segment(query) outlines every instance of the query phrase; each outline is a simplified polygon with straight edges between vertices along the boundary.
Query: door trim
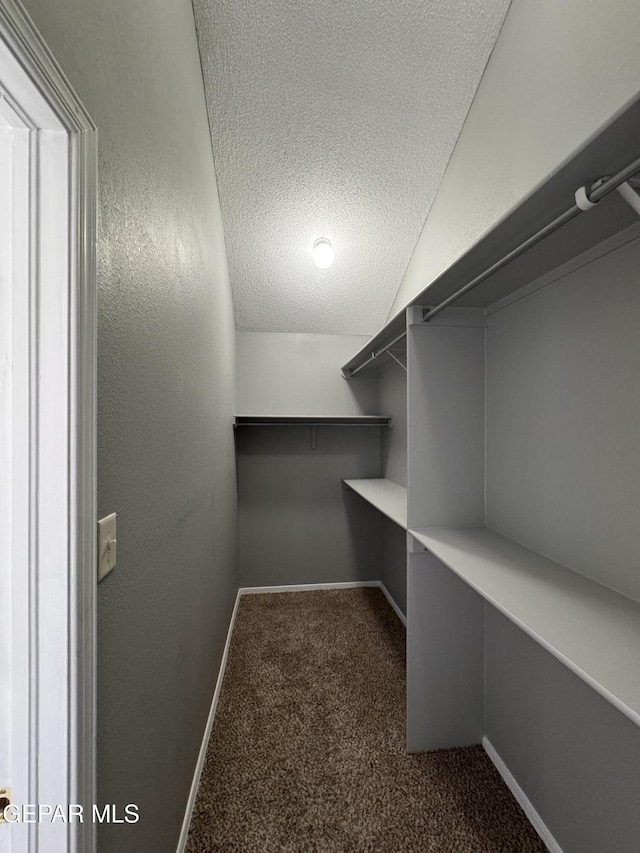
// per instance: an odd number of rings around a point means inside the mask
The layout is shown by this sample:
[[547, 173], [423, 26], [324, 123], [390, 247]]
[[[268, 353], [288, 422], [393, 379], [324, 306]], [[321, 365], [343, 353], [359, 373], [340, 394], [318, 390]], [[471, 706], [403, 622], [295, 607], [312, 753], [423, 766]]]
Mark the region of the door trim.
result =
[[[46, 837], [46, 826], [34, 825], [25, 837], [27, 851], [64, 849], [70, 853], [94, 853], [95, 831], [90, 815], [95, 798], [96, 682], [96, 223], [97, 192], [97, 129], [23, 7], [15, 0], [0, 0], [0, 41], [6, 68], [15, 62], [15, 89], [4, 95], [30, 131], [32, 170], [32, 199], [38, 222], [45, 223], [37, 236], [38, 245], [30, 265], [33, 316], [32, 367], [30, 431], [35, 469], [30, 517], [31, 540], [35, 543], [29, 580], [29, 676], [33, 689], [29, 691], [29, 802], [36, 803], [44, 779], [47, 792], [54, 790], [57, 778], [61, 789], [55, 803], [85, 805], [85, 822], [68, 824], [64, 836]], [[39, 413], [39, 399], [49, 403], [52, 396], [41, 375], [43, 356], [56, 333], [66, 369], [56, 374], [56, 393], [60, 393], [60, 423], [66, 425], [65, 448], [68, 475], [65, 505], [55, 508], [61, 532], [59, 553], [54, 561], [48, 554], [45, 566], [41, 539], [47, 523], [44, 515], [53, 508], [44, 504], [50, 472], [51, 439]], [[66, 134], [66, 248], [66, 275], [52, 283], [39, 268], [38, 252], [47, 258], [46, 200], [41, 178], [47, 133]], [[52, 701], [68, 731], [49, 734], [40, 722], [51, 717]], [[47, 585], [51, 582], [67, 593], [52, 607]], [[50, 309], [59, 294], [65, 317], [50, 320]], [[61, 673], [69, 686], [62, 701], [59, 695]]]

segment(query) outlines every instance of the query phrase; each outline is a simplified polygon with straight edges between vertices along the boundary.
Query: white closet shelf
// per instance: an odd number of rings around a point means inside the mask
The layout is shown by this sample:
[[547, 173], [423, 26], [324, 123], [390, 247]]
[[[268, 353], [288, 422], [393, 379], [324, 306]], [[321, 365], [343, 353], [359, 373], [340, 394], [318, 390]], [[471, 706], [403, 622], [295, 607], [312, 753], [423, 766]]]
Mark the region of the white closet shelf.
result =
[[243, 426], [267, 426], [290, 425], [305, 425], [364, 426], [374, 426], [389, 427], [392, 418], [378, 415], [350, 415], [338, 416], [316, 415], [235, 415], [234, 420], [234, 427]]
[[404, 529], [407, 530], [407, 489], [387, 479], [346, 479], [342, 482], [354, 491], [394, 522]]
[[[503, 258], [517, 246], [545, 226], [573, 204], [575, 191], [582, 185], [590, 186], [595, 176], [612, 175], [638, 157], [637, 128], [640, 117], [640, 99], [632, 104], [595, 137], [591, 139], [546, 180], [513, 207], [472, 245], [429, 281], [421, 292], [409, 301], [409, 305], [434, 306], [451, 296], [464, 284]], [[614, 192], [585, 215], [582, 214], [492, 275], [478, 287], [456, 301], [457, 306], [485, 308], [602, 242], [637, 221], [637, 214]], [[388, 359], [380, 358], [386, 346], [403, 334], [406, 327], [404, 307], [348, 361], [342, 367], [343, 376], [349, 378], [363, 368], [386, 364]]]
[[634, 722], [640, 726], [640, 604], [486, 528], [427, 528], [408, 530], [412, 536], [475, 590]]

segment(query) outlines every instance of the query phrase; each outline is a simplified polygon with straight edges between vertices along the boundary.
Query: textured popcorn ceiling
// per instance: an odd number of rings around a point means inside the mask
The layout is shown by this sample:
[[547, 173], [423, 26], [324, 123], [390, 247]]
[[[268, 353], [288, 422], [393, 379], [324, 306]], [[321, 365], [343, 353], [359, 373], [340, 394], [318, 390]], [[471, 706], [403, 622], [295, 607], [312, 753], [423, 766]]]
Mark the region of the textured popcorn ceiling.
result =
[[[194, 0], [238, 328], [242, 330], [372, 335], [384, 323], [456, 141], [509, 4], [509, 0], [292, 0]], [[318, 270], [311, 261], [312, 242], [321, 235], [331, 239], [337, 259], [329, 270]]]

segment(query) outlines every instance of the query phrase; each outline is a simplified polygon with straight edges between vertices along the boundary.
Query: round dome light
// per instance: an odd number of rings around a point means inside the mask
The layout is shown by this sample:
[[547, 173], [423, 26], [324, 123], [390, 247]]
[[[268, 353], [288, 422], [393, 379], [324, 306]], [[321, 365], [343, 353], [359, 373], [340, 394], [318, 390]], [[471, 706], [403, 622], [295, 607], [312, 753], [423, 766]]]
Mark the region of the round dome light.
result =
[[321, 269], [325, 269], [331, 266], [335, 259], [335, 253], [329, 240], [325, 238], [319, 238], [314, 243], [312, 251], [312, 258], [315, 265]]

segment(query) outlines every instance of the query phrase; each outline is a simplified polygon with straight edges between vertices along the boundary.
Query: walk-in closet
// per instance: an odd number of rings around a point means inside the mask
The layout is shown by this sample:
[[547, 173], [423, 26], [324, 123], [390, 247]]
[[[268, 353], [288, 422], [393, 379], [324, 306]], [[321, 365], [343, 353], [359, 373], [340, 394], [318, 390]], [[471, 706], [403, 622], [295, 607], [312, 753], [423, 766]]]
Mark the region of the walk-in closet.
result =
[[481, 744], [549, 851], [633, 851], [640, 842], [640, 583], [637, 536], [640, 523], [640, 393], [640, 193], [639, 106], [634, 103], [424, 288], [373, 337], [358, 346], [343, 337], [238, 334], [238, 415], [235, 420], [239, 487], [241, 586], [252, 592], [360, 583], [378, 585], [406, 628], [406, 751], [417, 754]]
[[640, 1], [625, 0], [0, 0], [0, 709], [0, 853], [259, 853], [640, 853]]

